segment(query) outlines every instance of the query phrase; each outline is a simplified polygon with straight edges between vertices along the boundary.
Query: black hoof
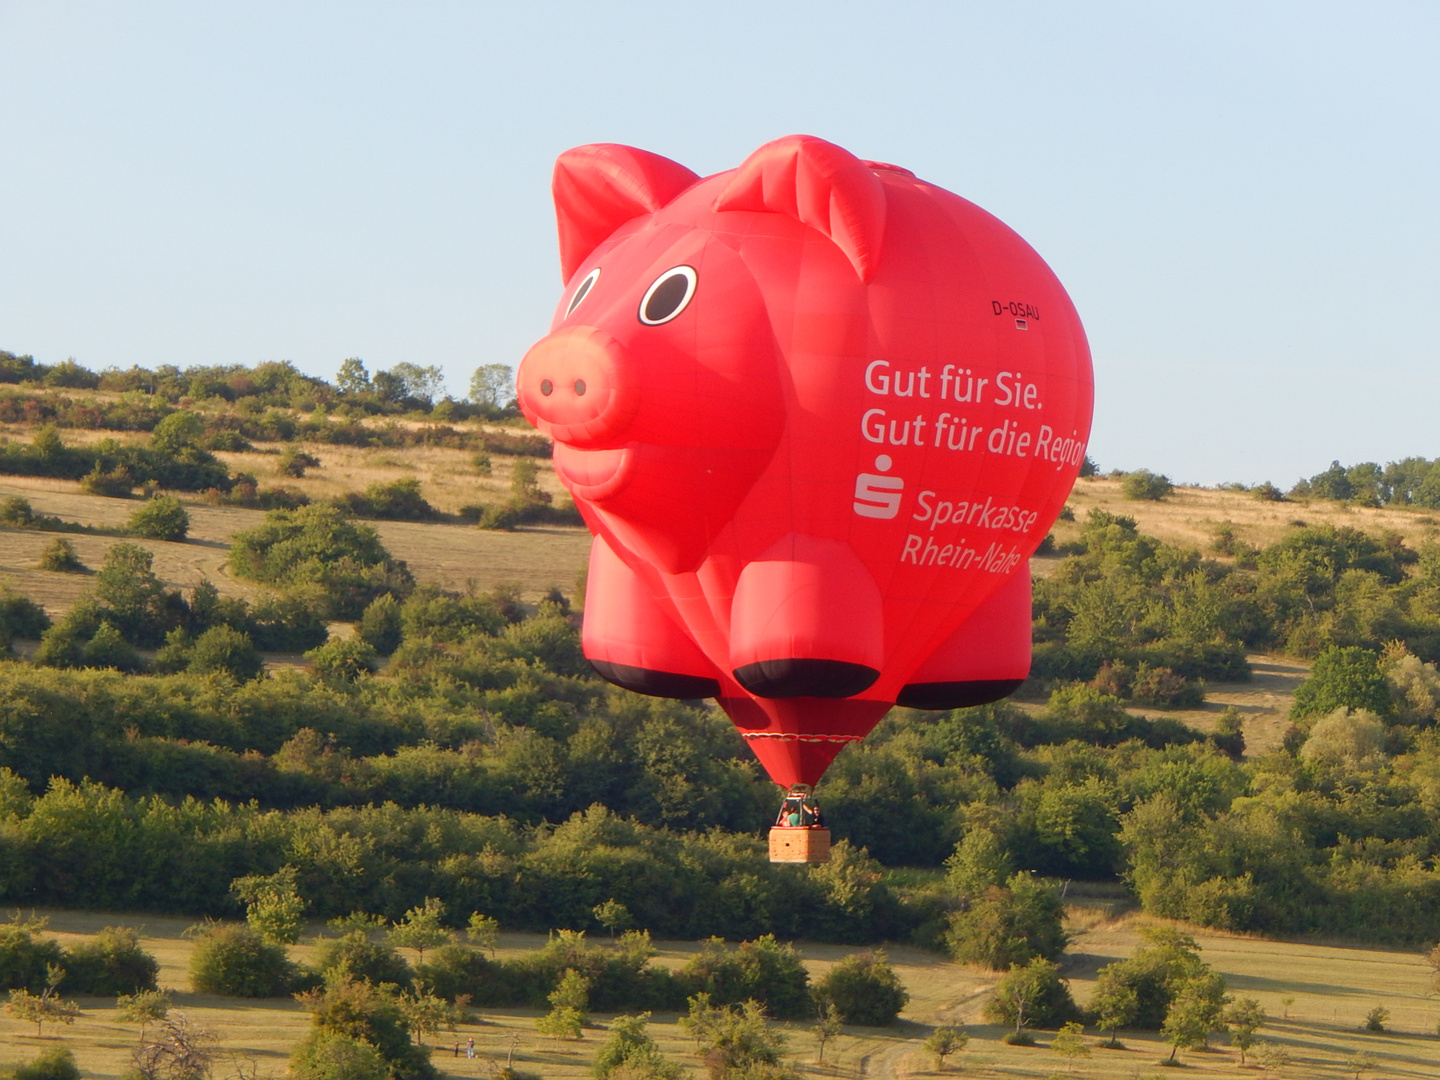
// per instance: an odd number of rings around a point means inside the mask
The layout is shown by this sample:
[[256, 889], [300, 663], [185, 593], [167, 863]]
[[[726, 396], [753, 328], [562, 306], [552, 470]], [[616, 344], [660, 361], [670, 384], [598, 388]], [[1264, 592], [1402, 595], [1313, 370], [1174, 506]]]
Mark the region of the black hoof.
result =
[[773, 699], [799, 697], [844, 698], [853, 696], [869, 688], [879, 677], [878, 670], [862, 665], [842, 661], [792, 658], [764, 661], [736, 668], [733, 674], [742, 687], [758, 697]]
[[719, 682], [710, 678], [659, 671], [590, 659], [590, 664], [602, 678], [618, 686], [644, 695], [689, 700], [716, 697], [720, 691]]
[[897, 699], [897, 705], [922, 710], [946, 710], [978, 706], [1003, 699], [1015, 691], [1026, 680], [1022, 679], [1000, 679], [908, 684], [903, 687]]

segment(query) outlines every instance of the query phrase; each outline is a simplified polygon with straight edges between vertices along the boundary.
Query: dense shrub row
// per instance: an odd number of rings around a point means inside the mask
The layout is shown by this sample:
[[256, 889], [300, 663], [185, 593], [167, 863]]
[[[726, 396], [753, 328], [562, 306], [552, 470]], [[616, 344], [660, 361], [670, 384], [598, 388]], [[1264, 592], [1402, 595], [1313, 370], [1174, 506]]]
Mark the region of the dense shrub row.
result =
[[135, 487], [146, 483], [173, 490], [199, 491], [214, 488], [227, 491], [231, 482], [226, 466], [199, 445], [202, 429], [198, 416], [187, 412], [173, 412], [156, 425], [149, 446], [138, 446], [109, 439], [81, 446], [66, 446], [53, 424], [41, 428], [28, 444], [0, 439], [0, 473], [79, 480], [86, 490], [97, 495], [126, 495]]
[[[296, 432], [281, 433], [266, 425], [280, 409], [309, 413], [333, 410], [357, 417], [416, 412], [444, 421], [476, 417], [499, 420], [518, 419], [509, 367], [486, 364], [476, 371], [468, 401], [442, 397], [443, 375], [439, 368], [403, 363], [371, 375], [359, 359], [344, 360], [334, 383], [300, 373], [289, 361], [239, 365], [113, 369], [94, 373], [71, 359], [56, 365], [39, 364], [30, 356], [0, 351], [0, 383], [37, 388], [35, 393], [19, 389], [0, 392], [0, 422], [54, 422], [61, 426], [106, 430], [148, 431], [174, 406], [204, 402], [207, 413], [233, 406], [231, 415], [254, 427], [229, 426], [249, 438], [291, 440]], [[528, 453], [532, 444], [546, 441], [532, 436], [530, 442], [483, 447], [505, 453]], [[63, 390], [98, 391], [115, 397], [74, 398], [54, 392]]]
[[38, 993], [48, 985], [58, 983], [68, 995], [114, 996], [155, 989], [159, 966], [155, 958], [141, 949], [136, 932], [124, 927], [107, 927], [72, 948], [65, 948], [53, 939], [36, 936], [46, 927], [45, 919], [23, 919], [17, 914], [10, 922], [0, 924], [0, 990], [23, 989]]
[[1336, 461], [1326, 470], [1309, 478], [1300, 480], [1289, 493], [1291, 499], [1322, 498], [1368, 506], [1392, 505], [1440, 508], [1440, 459], [1431, 460], [1420, 457], [1411, 457], [1381, 466], [1373, 462], [1366, 462], [1347, 467]]
[[1411, 652], [1426, 660], [1440, 659], [1440, 544], [1410, 550], [1393, 533], [1377, 538], [1350, 527], [1301, 527], [1261, 551], [1227, 544], [1234, 561], [1222, 563], [1142, 535], [1134, 520], [1095, 509], [1053, 573], [1035, 582], [1035, 677], [1092, 680], [1106, 664], [1127, 666], [1133, 688], [1142, 668], [1186, 678], [1231, 681], [1247, 677], [1246, 649], [1274, 649], [1311, 657], [1330, 645], [1354, 645], [1377, 649], [1390, 640], [1401, 640]]
[[878, 867], [843, 845], [833, 863], [810, 870], [770, 865], [759, 839], [724, 833], [683, 833], [646, 827], [596, 808], [554, 827], [523, 827], [509, 820], [424, 808], [405, 810], [392, 805], [329, 811], [263, 811], [253, 806], [129, 797], [99, 784], [57, 781], [37, 799], [8, 770], [0, 774], [0, 897], [7, 903], [222, 914], [235, 910], [228, 883], [239, 876], [274, 873], [284, 864], [297, 866], [301, 891], [312, 912], [327, 916], [363, 909], [396, 915], [434, 895], [453, 909], [489, 911], [506, 926], [534, 930], [588, 924], [595, 906], [614, 897], [657, 935], [694, 939], [713, 934], [749, 939], [764, 933], [837, 941], [867, 941], [906, 935], [906, 909], [879, 880]]
[[[267, 597], [253, 605], [237, 598], [222, 598], [213, 585], [203, 581], [187, 598], [178, 590], [167, 590], [153, 572], [153, 553], [132, 543], [112, 545], [90, 587], [54, 626], [40, 611], [22, 620], [18, 610], [9, 619], [11, 637], [40, 637], [40, 646], [33, 658], [36, 664], [61, 668], [110, 668], [131, 673], [144, 667], [136, 648], [160, 648], [151, 667], [160, 672], [189, 671], [198, 675], [223, 670], [242, 680], [260, 674], [259, 650], [302, 651], [326, 641], [324, 594], [302, 589]], [[144, 506], [161, 505], [160, 524], [168, 517], [161, 499]]]

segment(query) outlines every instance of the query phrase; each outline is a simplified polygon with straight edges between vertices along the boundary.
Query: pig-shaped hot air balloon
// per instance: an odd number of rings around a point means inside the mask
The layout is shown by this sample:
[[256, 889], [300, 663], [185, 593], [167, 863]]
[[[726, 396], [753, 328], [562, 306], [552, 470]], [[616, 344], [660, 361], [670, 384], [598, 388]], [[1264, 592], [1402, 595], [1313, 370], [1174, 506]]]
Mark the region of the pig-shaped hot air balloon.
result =
[[895, 166], [865, 161], [817, 137], [793, 136], [767, 143], [735, 170], [703, 178], [667, 158], [621, 145], [582, 146], [560, 156], [553, 180], [565, 290], [549, 333], [526, 354], [518, 373], [518, 403], [529, 420], [554, 439], [554, 466], [594, 533], [582, 633], [585, 654], [606, 679], [647, 695], [718, 699], [779, 785], [813, 785], [845, 744], [862, 739], [893, 704], [941, 710], [997, 700], [1019, 686], [1030, 666], [1030, 556], [1055, 520], [1084, 460], [1092, 409], [1090, 354], [1077, 313], [1052, 271], [1020, 237], [984, 210]]

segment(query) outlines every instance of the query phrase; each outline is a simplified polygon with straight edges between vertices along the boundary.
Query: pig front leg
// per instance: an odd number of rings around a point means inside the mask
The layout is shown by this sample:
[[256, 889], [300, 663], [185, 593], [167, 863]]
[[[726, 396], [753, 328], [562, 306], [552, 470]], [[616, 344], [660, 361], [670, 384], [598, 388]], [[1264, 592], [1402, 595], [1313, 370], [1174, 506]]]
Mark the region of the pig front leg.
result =
[[1032, 621], [1030, 572], [1027, 564], [1015, 571], [997, 593], [985, 602], [919, 667], [897, 697], [897, 705], [926, 710], [944, 710], [969, 707], [1000, 700], [1015, 691], [1028, 675], [1031, 661]]
[[763, 698], [821, 697], [846, 698], [863, 692], [878, 679], [883, 657], [883, 600], [871, 574], [846, 544], [803, 534], [790, 534], [744, 567], [738, 579], [731, 608], [731, 668], [736, 681], [750, 693]]
[[582, 637], [583, 653], [602, 678], [624, 688], [651, 696], [685, 699], [716, 697], [720, 689], [715, 669], [691, 639], [680, 628], [647, 584], [615, 554], [603, 537], [597, 535], [592, 544], [587, 581]]

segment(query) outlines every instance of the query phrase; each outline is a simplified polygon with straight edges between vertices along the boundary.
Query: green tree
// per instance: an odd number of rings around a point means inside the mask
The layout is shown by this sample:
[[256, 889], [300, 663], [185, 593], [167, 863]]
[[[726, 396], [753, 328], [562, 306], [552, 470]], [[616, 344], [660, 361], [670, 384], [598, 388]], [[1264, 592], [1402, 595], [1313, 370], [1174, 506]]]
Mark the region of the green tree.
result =
[[1210, 1032], [1221, 1029], [1225, 1007], [1228, 1003], [1223, 978], [1213, 971], [1186, 978], [1176, 989], [1161, 1030], [1162, 1034], [1173, 1047], [1169, 1061], [1175, 1061], [1177, 1050], [1206, 1045]]
[[109, 548], [94, 581], [94, 597], [126, 639], [140, 645], [159, 645], [169, 627], [164, 587], [153, 571], [153, 554], [145, 548], [123, 541]]
[[627, 907], [612, 898], [593, 907], [592, 912], [595, 918], [609, 933], [611, 942], [614, 942], [617, 930], [630, 928], [633, 924], [633, 919]]
[[540, 1033], [559, 1040], [579, 1040], [583, 1038], [584, 1017], [578, 1011], [565, 1006], [553, 1006], [550, 1012], [536, 1019], [536, 1028]]
[[571, 1009], [581, 1017], [582, 1023], [589, 1021], [587, 1013], [589, 1004], [590, 980], [579, 972], [572, 968], [567, 968], [562, 973], [555, 987], [547, 997], [553, 1007]]
[[29, 501], [21, 496], [9, 496], [0, 501], [0, 524], [8, 525], [23, 528], [31, 525], [35, 517], [33, 509]]
[[246, 907], [246, 921], [269, 944], [292, 945], [299, 940], [305, 903], [298, 890], [298, 871], [294, 866], [287, 864], [273, 875], [250, 875], [235, 879], [231, 885], [231, 891]]
[[76, 1018], [83, 1015], [76, 1002], [59, 998], [57, 989], [65, 974], [62, 968], [53, 965], [49, 970], [46, 987], [37, 995], [23, 988], [10, 990], [6, 1011], [23, 1021], [37, 1024], [37, 1037], [43, 1036], [43, 1023], [73, 1024]]
[[[46, 917], [24, 917], [17, 910], [8, 922], [0, 923], [0, 988], [23, 988], [38, 990], [45, 986], [51, 970], [59, 968], [62, 962], [62, 950], [54, 939], [36, 937], [49, 925]], [[5, 802], [11, 802], [25, 791], [24, 781], [6, 769], [0, 769], [0, 780], [9, 780], [15, 785], [15, 793]]]
[[1380, 668], [1378, 655], [1366, 648], [1332, 646], [1320, 654], [1315, 661], [1309, 678], [1297, 688], [1290, 716], [1295, 720], [1332, 713], [1337, 709], [1363, 709], [1383, 718], [1393, 714], [1393, 701], [1389, 685]]
[[355, 1036], [327, 1029], [314, 1029], [293, 1049], [290, 1061], [290, 1075], [297, 1080], [392, 1080], [390, 1066], [377, 1048]]
[[7, 1080], [80, 1080], [82, 1074], [69, 1047], [61, 1045], [43, 1050], [31, 1061], [17, 1065], [5, 1073]]
[[[1119, 1021], [1117, 1026], [1133, 1026], [1155, 1030], [1161, 1028], [1178, 986], [1188, 979], [1205, 973], [1210, 969], [1199, 957], [1198, 945], [1192, 937], [1167, 926], [1146, 926], [1140, 930], [1144, 943], [1129, 960], [1115, 962], [1100, 969], [1097, 981], [1096, 998], [1128, 1012], [1128, 1018]], [[1126, 989], [1134, 993], [1133, 1009], [1127, 1004]]]
[[[384, 1059], [393, 1080], [438, 1080], [439, 1075], [425, 1049], [413, 1043], [395, 989], [337, 974], [326, 981], [324, 988], [301, 993], [296, 997], [310, 1013], [314, 1031], [333, 1033], [373, 1047]], [[307, 1073], [329, 1080], [352, 1080], [347, 1072]], [[369, 1073], [361, 1069], [356, 1077], [367, 1077]]]
[[825, 1047], [829, 1042], [843, 1033], [843, 1018], [833, 1001], [817, 1002], [817, 1021], [811, 1028], [818, 1050], [818, 1062], [823, 1065]]
[[125, 672], [134, 672], [141, 668], [140, 656], [109, 619], [102, 621], [92, 637], [81, 648], [80, 665], [91, 668], [107, 668]]
[[1256, 998], [1241, 998], [1232, 1002], [1226, 1009], [1223, 1016], [1223, 1022], [1228, 1026], [1232, 1043], [1240, 1051], [1242, 1067], [1246, 1061], [1246, 1054], [1258, 1040], [1257, 1031], [1269, 1017]]
[[418, 985], [412, 989], [402, 992], [398, 999], [401, 1014], [417, 1043], [424, 1045], [424, 1035], [437, 1033], [443, 1028], [452, 1032], [464, 1016], [464, 1009], [432, 993], [423, 986]]
[[191, 524], [188, 514], [178, 499], [170, 495], [162, 495], [146, 501], [131, 514], [127, 524], [128, 531], [138, 537], [155, 540], [176, 542], [184, 540]]
[[1075, 1066], [1081, 1058], [1089, 1057], [1091, 1052], [1083, 1037], [1083, 1024], [1074, 1021], [1063, 1024], [1051, 1042], [1050, 1050], [1065, 1059], [1070, 1071], [1074, 1070]]
[[583, 1038], [583, 1028], [588, 1021], [588, 1011], [590, 980], [571, 967], [563, 971], [555, 987], [547, 996], [552, 1007], [550, 1012], [536, 1021], [537, 1030], [557, 1039], [572, 1040]]
[[512, 370], [509, 365], [493, 363], [478, 366], [472, 374], [469, 390], [469, 399], [476, 404], [496, 409], [502, 408], [514, 399], [514, 378]]
[[1289, 1065], [1291, 1061], [1291, 1056], [1287, 1048], [1282, 1045], [1262, 1040], [1257, 1045], [1256, 1058], [1263, 1072], [1268, 1075], [1279, 1071]]
[[511, 490], [516, 496], [528, 501], [549, 501], [548, 495], [542, 491], [539, 485], [539, 468], [533, 459], [521, 457], [515, 460], [512, 466], [511, 477]]
[[194, 448], [204, 433], [204, 420], [200, 415], [184, 410], [177, 410], [163, 418], [153, 429], [150, 445], [152, 450], [171, 456], [177, 456], [189, 449]]
[[343, 360], [337, 373], [336, 384], [342, 394], [359, 394], [371, 392], [373, 388], [371, 379], [361, 358], [353, 357]]
[[1356, 1080], [1362, 1080], [1363, 1073], [1376, 1071], [1378, 1067], [1377, 1059], [1373, 1054], [1365, 1051], [1358, 1051], [1351, 1054], [1347, 1059], [1345, 1065], [1346, 1071], [1353, 1072]]
[[1349, 775], [1372, 773], [1384, 766], [1390, 760], [1387, 751], [1388, 729], [1379, 718], [1365, 710], [1351, 710], [1341, 708], [1316, 720], [1299, 751], [1300, 758]]
[[592, 1068], [596, 1080], [606, 1080], [613, 1075], [620, 1074], [628, 1080], [679, 1080], [684, 1071], [677, 1065], [664, 1058], [656, 1044], [646, 1030], [650, 1015], [647, 1011], [636, 1016], [617, 1016], [611, 1024], [606, 1040], [597, 1053]]
[[1382, 1033], [1386, 1031], [1385, 1023], [1390, 1019], [1390, 1012], [1385, 1006], [1376, 1006], [1367, 1012], [1364, 1029], [1371, 1032]]
[[981, 898], [992, 887], [1003, 887], [1014, 871], [1012, 859], [1007, 849], [993, 830], [982, 828], [975, 828], [967, 831], [955, 851], [946, 861], [946, 885], [963, 896], [971, 898]]
[[1124, 475], [1121, 485], [1122, 493], [1126, 499], [1145, 501], [1160, 501], [1174, 489], [1169, 477], [1154, 473], [1146, 469], [1141, 469]]
[[1017, 1036], [1026, 1026], [1040, 1026], [1069, 1020], [1077, 1011], [1067, 983], [1059, 974], [1059, 965], [1053, 961], [1037, 958], [1024, 965], [1013, 965], [997, 984], [995, 993], [986, 1004], [984, 1010], [986, 1017], [997, 1023], [1013, 1024]]
[[799, 1018], [809, 1015], [813, 1006], [808, 973], [792, 945], [779, 943], [773, 935], [766, 934], [752, 942], [744, 942], [736, 950], [727, 950], [718, 938], [704, 942], [701, 952], [690, 961], [682, 971], [682, 976], [689, 985], [713, 998], [719, 1004], [735, 1004], [750, 998], [757, 1001], [772, 1014], [784, 1018]]
[[815, 999], [822, 1007], [833, 1005], [844, 1023], [866, 1026], [883, 1026], [893, 1024], [910, 998], [883, 951], [875, 950], [847, 956], [833, 966], [829, 973], [814, 988]]
[[378, 656], [388, 656], [400, 646], [403, 636], [401, 605], [392, 594], [386, 593], [379, 596], [366, 606], [357, 629], [357, 636], [372, 647]]
[[1300, 491], [1297, 484], [1297, 493], [1302, 495], [1339, 501], [1349, 501], [1355, 493], [1349, 473], [1338, 461], [1333, 461], [1328, 469], [1304, 482], [1304, 490]]
[[146, 1029], [150, 1023], [164, 1020], [173, 1004], [171, 990], [140, 990], [133, 994], [116, 996], [117, 1017], [121, 1022], [138, 1024], [140, 1028], [140, 1043], [144, 1042]]
[[70, 541], [58, 537], [53, 539], [41, 554], [39, 568], [47, 571], [63, 573], [82, 573], [87, 569], [79, 557]]
[[1110, 1037], [1106, 1045], [1111, 1048], [1118, 1048], [1117, 1030], [1134, 1022], [1139, 1003], [1136, 988], [1117, 976], [1124, 969], [1118, 969], [1113, 965], [1107, 965], [1099, 974], [1095, 991], [1091, 1000], [1090, 1009], [1100, 1029], [1109, 1031]]
[[752, 1000], [736, 1006], [711, 1007], [708, 993], [689, 998], [689, 1013], [680, 1019], [681, 1028], [694, 1038], [703, 1052], [712, 1076], [723, 1078], [759, 1075], [774, 1080], [780, 1075], [790, 1076], [788, 1072], [776, 1074], [786, 1043], [785, 1035], [770, 1026], [763, 1006]]
[[493, 956], [496, 950], [500, 929], [498, 920], [478, 912], [472, 912], [467, 925], [466, 934], [471, 943], [481, 949], [488, 950]]
[[198, 993], [249, 998], [278, 997], [289, 993], [297, 981], [298, 972], [281, 945], [268, 943], [249, 925], [211, 923], [192, 929], [196, 943], [191, 955], [190, 976], [193, 989]]
[[304, 656], [312, 665], [316, 673], [328, 681], [339, 683], [351, 683], [366, 675], [373, 673], [377, 667], [377, 658], [374, 648], [362, 639], [333, 637], [322, 645], [306, 652]]
[[1063, 952], [1068, 938], [1063, 926], [1063, 909], [1055, 883], [1021, 873], [1012, 876], [1004, 889], [992, 887], [981, 897], [972, 901], [966, 909], [951, 916], [945, 942], [952, 956], [963, 963], [981, 964], [995, 971], [1036, 958], [1055, 959]]
[[[396, 400], [413, 399], [428, 407], [444, 392], [444, 372], [439, 366], [420, 366], [406, 361], [395, 365], [385, 373], [398, 383], [398, 395]], [[380, 383], [377, 377], [376, 384]]]
[[196, 674], [224, 672], [242, 683], [264, 675], [264, 660], [248, 634], [223, 624], [211, 627], [202, 633], [189, 648], [187, 670]]
[[969, 1034], [961, 1029], [945, 1026], [935, 1029], [923, 1044], [924, 1049], [934, 1057], [937, 1071], [944, 1071], [945, 1059], [955, 1053], [964, 1051], [968, 1045]]
[[141, 947], [138, 934], [132, 928], [107, 926], [83, 942], [66, 951], [63, 962], [66, 972], [66, 984], [71, 992], [82, 995], [105, 996], [152, 991], [156, 989], [159, 964], [155, 957]]
[[31, 449], [34, 455], [43, 462], [52, 463], [60, 461], [64, 455], [66, 450], [55, 424], [51, 423], [40, 427], [32, 438]]
[[403, 597], [413, 589], [414, 581], [407, 568], [388, 553], [373, 528], [356, 523], [334, 507], [317, 503], [294, 510], [271, 510], [261, 526], [235, 534], [227, 561], [237, 576], [284, 588], [315, 584], [324, 590], [327, 601], [326, 618], [358, 619], [371, 601], [387, 591]]
[[396, 948], [416, 950], [420, 963], [424, 961], [424, 950], [447, 944], [450, 940], [450, 932], [441, 924], [447, 907], [441, 900], [428, 896], [423, 904], [409, 909], [388, 933], [389, 942]]
[[343, 932], [341, 938], [324, 940], [317, 951], [316, 967], [329, 979], [342, 977], [365, 980], [377, 985], [392, 984], [398, 987], [409, 987], [413, 981], [413, 972], [409, 965], [388, 941], [373, 940], [365, 927], [356, 926]]

